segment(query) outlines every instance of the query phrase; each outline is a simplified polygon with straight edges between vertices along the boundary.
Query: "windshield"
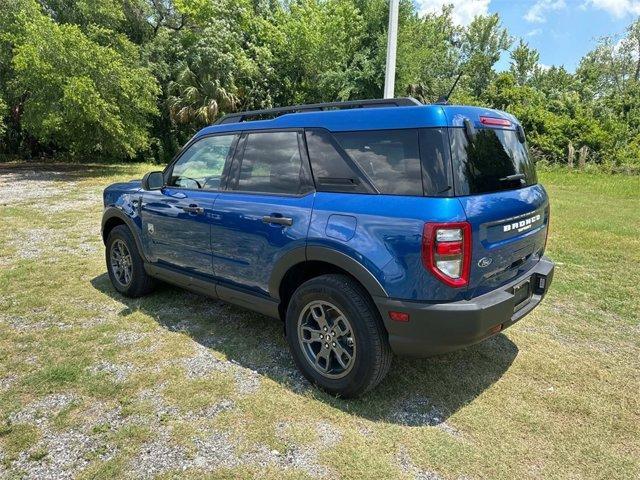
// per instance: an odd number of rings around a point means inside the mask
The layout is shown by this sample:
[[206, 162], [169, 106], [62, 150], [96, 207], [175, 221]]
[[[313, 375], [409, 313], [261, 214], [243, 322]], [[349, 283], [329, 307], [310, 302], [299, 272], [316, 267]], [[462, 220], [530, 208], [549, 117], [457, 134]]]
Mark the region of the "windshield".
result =
[[450, 133], [454, 178], [456, 195], [469, 195], [516, 189], [536, 184], [537, 178], [533, 163], [529, 158], [527, 146], [519, 141], [516, 131], [486, 128], [477, 130], [472, 142], [468, 142], [464, 129], [460, 128], [453, 128]]

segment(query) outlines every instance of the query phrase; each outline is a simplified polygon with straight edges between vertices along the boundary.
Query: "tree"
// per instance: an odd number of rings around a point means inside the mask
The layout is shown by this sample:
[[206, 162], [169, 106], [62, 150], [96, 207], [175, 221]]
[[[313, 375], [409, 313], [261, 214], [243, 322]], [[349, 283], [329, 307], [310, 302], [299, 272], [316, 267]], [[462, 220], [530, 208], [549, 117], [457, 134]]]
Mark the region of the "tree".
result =
[[516, 48], [511, 52], [510, 56], [511, 60], [510, 65], [510, 71], [514, 76], [519, 85], [524, 85], [529, 80], [539, 67], [539, 54], [535, 49], [531, 49], [521, 38]]
[[[132, 157], [148, 146], [149, 119], [157, 113], [155, 99], [158, 92], [156, 82], [146, 69], [136, 65], [137, 48], [121, 37], [119, 49], [101, 46], [82, 32], [78, 26], [69, 24], [59, 25], [50, 17], [41, 13], [32, 2], [25, 2], [24, 9], [14, 16], [15, 23], [10, 27], [11, 61], [11, 78], [7, 87], [16, 109], [20, 110], [19, 123], [22, 130], [42, 145], [61, 147], [78, 156], [99, 155], [103, 156]], [[27, 8], [31, 15], [25, 15]]]
[[502, 27], [499, 15], [495, 14], [487, 16], [477, 16], [462, 33], [462, 53], [465, 71], [472, 94], [477, 98], [481, 97], [490, 83], [495, 77], [493, 66], [500, 60], [500, 55], [510, 47], [512, 41], [506, 29]]

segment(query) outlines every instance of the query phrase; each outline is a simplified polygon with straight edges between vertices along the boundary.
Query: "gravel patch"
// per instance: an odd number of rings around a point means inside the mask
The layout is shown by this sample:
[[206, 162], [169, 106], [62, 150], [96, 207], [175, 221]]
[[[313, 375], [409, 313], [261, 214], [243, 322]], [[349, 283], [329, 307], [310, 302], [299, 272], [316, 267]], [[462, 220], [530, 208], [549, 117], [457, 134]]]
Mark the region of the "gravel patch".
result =
[[445, 421], [446, 416], [441, 410], [431, 403], [430, 399], [423, 397], [415, 397], [398, 403], [399, 407], [392, 415], [392, 419], [399, 424], [412, 427], [430, 426], [435, 427], [457, 438], [462, 437], [462, 433], [454, 427]]
[[199, 468], [209, 470], [220, 468], [231, 468], [243, 463], [251, 463], [255, 462], [256, 458], [246, 458], [247, 462], [242, 462], [236, 454], [236, 442], [228, 433], [215, 432], [207, 436], [203, 439], [196, 439], [195, 443], [197, 452], [193, 461], [193, 466]]
[[184, 471], [188, 469], [197, 469], [209, 472], [224, 468], [233, 468], [241, 465], [262, 468], [270, 466], [288, 470], [295, 469], [302, 471], [315, 478], [336, 478], [334, 472], [317, 463], [318, 445], [314, 445], [304, 448], [293, 448], [284, 453], [272, 450], [263, 445], [255, 445], [248, 451], [238, 454], [237, 450], [239, 442], [228, 433], [215, 431], [200, 438], [194, 439], [195, 453], [189, 452], [182, 446], [173, 443], [168, 432], [162, 429], [156, 438], [144, 445], [139, 456], [132, 464], [133, 476], [137, 478], [151, 478], [168, 471]]
[[132, 473], [132, 478], [152, 478], [166, 471], [179, 469], [186, 470], [192, 463], [184, 447], [174, 444], [166, 432], [162, 432], [152, 441], [147, 443], [141, 448], [141, 452], [131, 465]]
[[324, 448], [332, 447], [336, 445], [341, 441], [342, 435], [339, 429], [330, 424], [326, 422], [318, 422], [316, 425], [316, 432], [318, 436], [318, 440], [317, 445]]
[[95, 375], [95, 374], [106, 373], [113, 377], [115, 381], [120, 383], [127, 379], [130, 374], [134, 369], [133, 365], [129, 363], [121, 364], [115, 364], [105, 361], [101, 362], [88, 368], [89, 372]]
[[45, 213], [52, 214], [62, 213], [73, 210], [91, 211], [91, 208], [100, 207], [101, 197], [93, 193], [89, 194], [85, 194], [78, 198], [70, 199], [63, 197], [59, 200], [55, 199], [51, 199], [39, 205], [39, 210]]
[[72, 327], [72, 325], [66, 322], [62, 321], [56, 316], [45, 311], [43, 316], [41, 311], [34, 311], [34, 315], [30, 316], [8, 315], [0, 314], [0, 322], [5, 323], [18, 332], [27, 332], [37, 330], [43, 330], [55, 327], [61, 329], [68, 329]]
[[221, 360], [214, 356], [211, 351], [201, 345], [197, 345], [196, 354], [195, 356], [185, 358], [181, 360], [187, 378], [192, 379], [199, 379], [207, 376], [214, 372], [229, 371], [233, 366], [230, 361]]
[[109, 430], [116, 430], [125, 422], [121, 414], [120, 407], [110, 408], [99, 402], [94, 403], [88, 410], [83, 412], [84, 427], [79, 430], [74, 429], [63, 431], [59, 431], [51, 428], [50, 421], [54, 416], [78, 400], [77, 396], [66, 394], [52, 394], [33, 402], [17, 413], [10, 415], [9, 420], [13, 423], [27, 423], [36, 425], [41, 433], [41, 437], [36, 445], [20, 454], [9, 466], [14, 473], [20, 472], [20, 478], [33, 479], [67, 479], [74, 478], [94, 460], [107, 461], [114, 457], [117, 448], [105, 441], [104, 435], [92, 431], [98, 425], [107, 425]]
[[161, 419], [169, 416], [178, 417], [179, 411], [177, 407], [169, 403], [159, 392], [167, 386], [166, 381], [153, 387], [142, 391], [138, 393], [138, 398], [141, 400], [152, 404], [156, 415], [156, 418]]
[[79, 400], [75, 395], [58, 393], [49, 395], [30, 404], [20, 411], [16, 413], [11, 414], [9, 418], [12, 423], [31, 423], [40, 426], [44, 425], [54, 416], [73, 403]]
[[87, 410], [82, 411], [83, 424], [84, 428], [87, 433], [92, 433], [95, 429], [116, 431], [126, 423], [138, 423], [142, 420], [137, 417], [124, 417], [122, 414], [122, 409], [119, 405], [115, 406], [110, 406], [102, 402], [97, 401], [93, 401]]
[[15, 375], [9, 375], [4, 377], [0, 378], [0, 391], [4, 391], [9, 389], [14, 385], [17, 380], [17, 376]]
[[[260, 374], [254, 370], [243, 366], [234, 361], [222, 360], [216, 357], [210, 349], [198, 343], [196, 349], [196, 355], [180, 359], [179, 362], [184, 369], [188, 379], [197, 379], [204, 378], [215, 372], [228, 372], [233, 374], [235, 382], [236, 390], [240, 395], [249, 395], [254, 393], [260, 388]], [[174, 362], [169, 360], [168, 365]]]
[[226, 399], [215, 404], [205, 407], [202, 409], [194, 412], [190, 411], [179, 416], [183, 420], [191, 421], [196, 420], [209, 420], [214, 418], [220, 413], [234, 409], [236, 405], [232, 400]]
[[63, 172], [49, 171], [22, 170], [19, 172], [0, 172], [0, 206], [16, 204], [71, 193], [77, 186], [76, 182], [64, 180]]
[[124, 347], [134, 345], [141, 342], [146, 338], [147, 334], [130, 331], [121, 331], [116, 334], [115, 341], [116, 345]]
[[[91, 460], [91, 456], [97, 454], [100, 461], [107, 461], [115, 456], [115, 448], [104, 444], [96, 438], [76, 431], [58, 432], [47, 431], [33, 449], [21, 453], [16, 461], [12, 464], [12, 468], [17, 471], [22, 471], [25, 475], [21, 478], [32, 479], [68, 479], [75, 478], [80, 471], [87, 467]], [[47, 452], [41, 460], [32, 460], [31, 455], [35, 452]]]
[[[68, 246], [68, 237], [69, 231], [65, 229], [55, 229], [38, 227], [15, 233], [9, 240], [7, 245], [16, 251], [13, 255], [9, 255], [3, 260], [32, 260], [46, 258], [58, 259], [61, 254], [66, 254], [84, 256], [88, 256], [94, 254], [99, 251], [100, 245], [98, 239], [98, 234], [94, 235], [83, 235], [81, 239], [73, 246]], [[80, 224], [75, 226], [85, 232], [85, 230]]]

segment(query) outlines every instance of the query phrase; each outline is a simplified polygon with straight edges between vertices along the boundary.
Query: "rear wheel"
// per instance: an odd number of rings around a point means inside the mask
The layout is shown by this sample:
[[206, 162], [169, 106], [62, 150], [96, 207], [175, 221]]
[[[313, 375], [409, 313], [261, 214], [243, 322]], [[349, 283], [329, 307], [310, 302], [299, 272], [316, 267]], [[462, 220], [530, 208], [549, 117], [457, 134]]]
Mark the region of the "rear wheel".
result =
[[153, 288], [153, 279], [148, 275], [144, 269], [144, 263], [139, 253], [134, 239], [130, 230], [125, 225], [120, 225], [113, 228], [109, 233], [106, 244], [106, 260], [108, 272], [111, 282], [116, 289], [125, 296], [132, 297], [138, 297], [148, 294]]
[[330, 393], [344, 397], [356, 397], [376, 386], [388, 372], [392, 356], [385, 332], [377, 310], [364, 290], [357, 282], [345, 275], [330, 274], [317, 277], [306, 282], [295, 291], [287, 309], [286, 322], [287, 340], [296, 364], [307, 379]]

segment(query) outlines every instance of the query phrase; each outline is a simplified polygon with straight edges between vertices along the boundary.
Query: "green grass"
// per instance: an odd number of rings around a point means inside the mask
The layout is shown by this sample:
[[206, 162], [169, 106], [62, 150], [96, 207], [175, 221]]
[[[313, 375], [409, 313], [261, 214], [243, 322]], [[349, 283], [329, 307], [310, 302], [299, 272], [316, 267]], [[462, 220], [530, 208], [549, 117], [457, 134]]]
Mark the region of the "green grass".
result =
[[[0, 182], [0, 356], [0, 402], [0, 468], [17, 475], [30, 465], [46, 465], [56, 453], [46, 444], [51, 435], [80, 432], [96, 442], [96, 450], [82, 453], [90, 464], [73, 473], [88, 478], [127, 478], [159, 435], [193, 461], [202, 441], [213, 434], [223, 434], [231, 443], [239, 462], [212, 471], [195, 467], [160, 472], [162, 477], [219, 478], [308, 478], [323, 474], [330, 478], [407, 478], [431, 472], [445, 478], [639, 478], [640, 462], [640, 177], [546, 171], [539, 174], [553, 202], [548, 254], [558, 263], [553, 286], [543, 304], [524, 320], [491, 340], [459, 352], [430, 359], [395, 359], [390, 374], [377, 389], [361, 400], [334, 399], [300, 382], [286, 350], [278, 322], [167, 286], [138, 301], [116, 295], [106, 276], [99, 230], [102, 186], [140, 176], [154, 165], [128, 165], [62, 166], [63, 173], [47, 185], [44, 198], [6, 196], [7, 185]], [[72, 395], [74, 401], [53, 412], [42, 412], [44, 421], [11, 420], [29, 405], [56, 394]], [[17, 163], [0, 167], [0, 181], [4, 172], [58, 168]], [[310, 459], [317, 471], [283, 463], [287, 455]], [[122, 380], [96, 366], [106, 362], [127, 372]], [[241, 382], [257, 376], [257, 386], [244, 392]], [[264, 465], [254, 461], [262, 452], [272, 452]], [[212, 357], [194, 367], [203, 351]], [[202, 414], [220, 404], [227, 405], [214, 414]], [[14, 462], [24, 453], [20, 469]], [[186, 367], [199, 374], [188, 377]], [[85, 202], [78, 210], [72, 202]]]

